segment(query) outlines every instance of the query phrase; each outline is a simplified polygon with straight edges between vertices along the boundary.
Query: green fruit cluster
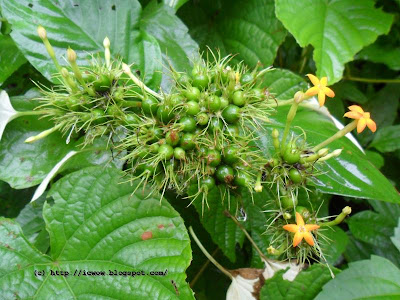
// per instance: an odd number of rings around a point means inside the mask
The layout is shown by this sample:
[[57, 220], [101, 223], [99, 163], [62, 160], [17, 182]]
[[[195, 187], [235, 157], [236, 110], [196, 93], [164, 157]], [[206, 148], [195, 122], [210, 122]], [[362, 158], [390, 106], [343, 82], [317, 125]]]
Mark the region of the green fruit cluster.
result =
[[161, 190], [172, 189], [180, 193], [185, 193], [190, 185], [195, 190], [206, 194], [217, 186], [232, 191], [243, 188], [253, 191], [258, 174], [262, 171], [266, 161], [259, 152], [248, 145], [253, 141], [253, 130], [257, 125], [255, 119], [265, 120], [274, 104], [264, 89], [258, 88], [259, 74], [256, 69], [250, 73], [243, 67], [231, 69], [224, 60], [212, 62], [203, 61], [195, 65], [191, 74], [172, 72], [176, 85], [170, 93], [161, 99], [146, 95], [142, 101], [141, 112], [136, 113], [141, 122], [134, 122], [131, 127], [127, 136], [118, 147], [120, 151], [127, 151], [125, 158], [129, 167], [127, 171], [133, 179], [144, 178]]

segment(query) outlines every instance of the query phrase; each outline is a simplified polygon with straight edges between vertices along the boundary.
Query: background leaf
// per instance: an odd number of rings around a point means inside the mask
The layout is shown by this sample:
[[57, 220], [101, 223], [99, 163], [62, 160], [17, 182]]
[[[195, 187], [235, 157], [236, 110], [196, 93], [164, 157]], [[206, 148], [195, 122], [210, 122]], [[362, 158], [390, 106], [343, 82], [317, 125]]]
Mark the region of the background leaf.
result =
[[15, 71], [22, 65], [26, 62], [25, 58], [16, 46], [10, 36], [6, 35], [0, 35], [0, 87], [6, 79]]
[[239, 61], [243, 60], [247, 65], [254, 67], [259, 60], [264, 66], [268, 66], [272, 64], [274, 60], [279, 46], [283, 41], [286, 35], [286, 31], [275, 17], [274, 10], [274, 1], [268, 0], [232, 1], [226, 0], [220, 1], [204, 0], [202, 1], [192, 1], [184, 5], [179, 11], [179, 15], [189, 27], [191, 36], [199, 43], [201, 49], [204, 51], [208, 45], [212, 50], [219, 49], [223, 55], [232, 54], [237, 55], [234, 61]]
[[[55, 201], [53, 206], [46, 204], [44, 208], [45, 222], [50, 234], [51, 248], [51, 258], [42, 254], [26, 241], [19, 226], [6, 219], [1, 220], [0, 233], [0, 242], [9, 246], [0, 248], [1, 255], [4, 259], [0, 265], [0, 294], [2, 298], [9, 298], [15, 294], [22, 298], [35, 297], [41, 298], [52, 297], [56, 294], [63, 299], [84, 297], [91, 295], [104, 298], [109, 297], [120, 299], [147, 297], [165, 299], [194, 299], [191, 291], [185, 281], [186, 276], [184, 272], [191, 260], [190, 241], [182, 220], [173, 208], [168, 203], [141, 191], [132, 196], [132, 192], [135, 187], [128, 184], [120, 184], [121, 171], [111, 168], [93, 167], [70, 174], [56, 183], [50, 193]], [[147, 275], [137, 276], [73, 276], [74, 270], [101, 271], [117, 270], [122, 271], [144, 271]], [[70, 272], [68, 277], [50, 276], [50, 270], [66, 271]], [[150, 271], [164, 271], [169, 270], [165, 276], [154, 276], [148, 275]], [[46, 274], [42, 276], [34, 276], [34, 270], [44, 270]], [[177, 294], [170, 280], [174, 280], [180, 294]]]
[[314, 47], [314, 52], [313, 56], [317, 69], [316, 73], [318, 77], [327, 76], [330, 84], [333, 84], [341, 79], [344, 68], [344, 64], [352, 60], [355, 54], [365, 46], [374, 42], [379, 35], [388, 33], [393, 21], [393, 17], [379, 9], [374, 8], [375, 2], [371, 0], [357, 0], [353, 1], [341, 0], [307, 0], [303, 1], [289, 0], [276, 0], [276, 14], [279, 19], [289, 31], [294, 36], [301, 47], [305, 47], [310, 44]]
[[344, 300], [351, 299], [361, 299], [366, 298], [373, 299], [396, 299], [400, 297], [400, 270], [388, 260], [377, 256], [372, 256], [370, 260], [365, 260], [357, 262], [351, 263], [348, 269], [343, 271], [325, 285], [322, 291], [315, 299], [318, 300], [323, 300], [327, 299], [331, 300], [336, 299]]
[[392, 152], [396, 150], [400, 149], [400, 125], [396, 125], [392, 126], [388, 126], [378, 130], [371, 144], [370, 143], [370, 147], [373, 147], [382, 152]]
[[[284, 271], [280, 271], [275, 274], [274, 277], [266, 281], [261, 291], [260, 300], [267, 300], [272, 299], [276, 300], [283, 299], [287, 300], [292, 299], [294, 300], [299, 299], [314, 299], [317, 294], [321, 291], [323, 285], [331, 279], [330, 273], [327, 267], [315, 264], [305, 270], [301, 271], [294, 281], [291, 282], [282, 278]], [[335, 275], [340, 271], [334, 269]]]

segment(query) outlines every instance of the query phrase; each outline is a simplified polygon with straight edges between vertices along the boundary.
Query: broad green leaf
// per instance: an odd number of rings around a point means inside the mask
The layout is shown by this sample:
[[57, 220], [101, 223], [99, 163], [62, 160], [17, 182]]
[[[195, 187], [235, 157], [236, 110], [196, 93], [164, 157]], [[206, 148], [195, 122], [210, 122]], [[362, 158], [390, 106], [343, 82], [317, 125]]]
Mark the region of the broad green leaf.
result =
[[45, 199], [45, 195], [44, 195], [32, 203], [28, 203], [22, 210], [15, 220], [21, 227], [24, 235], [30, 243], [40, 251], [46, 253], [49, 247], [49, 235], [45, 227], [45, 223], [43, 219], [42, 212]]
[[[65, 143], [66, 137], [61, 135], [59, 132], [55, 132], [45, 138], [30, 144], [24, 143], [25, 139], [53, 126], [51, 123], [44, 119], [38, 120], [38, 116], [27, 116], [18, 118], [9, 123], [6, 128], [0, 143], [0, 180], [6, 181], [14, 188], [20, 189], [30, 187], [39, 184], [56, 164], [71, 150], [81, 150], [77, 146], [80, 141], [72, 141], [68, 145]], [[90, 165], [105, 164], [113, 161], [113, 154], [109, 151], [105, 150], [106, 141], [98, 141], [96, 149], [91, 151], [85, 151], [73, 160], [67, 167], [78, 169]], [[12, 98], [11, 100], [14, 107], [19, 111], [30, 110], [36, 106], [38, 101], [32, 101], [32, 98], [38, 96], [37, 92], [32, 90], [24, 96]], [[116, 161], [112, 164], [117, 165], [121, 163]]]
[[[202, 194], [193, 203], [199, 215], [201, 222], [210, 235], [215, 244], [217, 244], [223, 252], [232, 262], [236, 262], [236, 254], [235, 252], [236, 244], [242, 245], [244, 240], [244, 234], [237, 225], [233, 222], [231, 218], [226, 216], [223, 212], [229, 211], [231, 215], [236, 216], [236, 213], [240, 207], [236, 198], [231, 196], [229, 204], [228, 199], [222, 200], [220, 191], [216, 188], [209, 192], [207, 199], [208, 207], [204, 200], [202, 204]], [[189, 191], [189, 194], [193, 194], [193, 191]], [[198, 191], [194, 191], [195, 194]], [[202, 212], [204, 207], [204, 213]]]
[[43, 45], [37, 34], [37, 26], [42, 25], [47, 29], [48, 37], [54, 48], [60, 64], [65, 65], [66, 48], [71, 47], [77, 51], [79, 64], [88, 65], [87, 52], [104, 52], [103, 40], [107, 35], [111, 42], [111, 51], [113, 55], [122, 57], [126, 63], [134, 63], [144, 76], [146, 83], [153, 87], [157, 87], [161, 80], [160, 48], [154, 38], [140, 30], [140, 20], [142, 9], [139, 1], [108, 0], [80, 1], [75, 3], [62, 1], [48, 0], [21, 0], [1, 0], [3, 14], [12, 25], [13, 29], [11, 36], [30, 63], [49, 79], [56, 70]]
[[399, 217], [399, 222], [397, 227], [395, 228], [394, 232], [394, 236], [391, 237], [391, 239], [393, 243], [400, 252], [400, 219]]
[[382, 152], [392, 152], [398, 149], [400, 149], [400, 125], [394, 125], [392, 126], [388, 126], [378, 130], [371, 144], [370, 143], [370, 147], [373, 147]]
[[384, 157], [379, 153], [375, 151], [369, 150], [365, 150], [365, 153], [368, 159], [377, 169], [380, 169], [384, 166], [385, 162]]
[[385, 216], [386, 219], [394, 228], [397, 224], [398, 220], [400, 217], [400, 205], [398, 204], [385, 202], [370, 200], [368, 200], [368, 203], [372, 206], [375, 211], [384, 216]]
[[[319, 264], [314, 264], [309, 268], [300, 272], [292, 283], [282, 278], [283, 271], [277, 272], [274, 277], [266, 281], [261, 291], [260, 298], [262, 300], [278, 300], [283, 299], [287, 300], [310, 299], [314, 299], [317, 294], [321, 291], [323, 285], [332, 279], [329, 271], [327, 267]], [[337, 274], [340, 270], [334, 269], [334, 273]]]
[[275, 98], [281, 100], [285, 100], [292, 99], [295, 93], [300, 90], [307, 90], [307, 85], [303, 78], [299, 76], [288, 70], [282, 69], [274, 69], [268, 72], [267, 72], [263, 79], [263, 86], [267, 87], [269, 92], [273, 94]]
[[364, 242], [372, 244], [376, 246], [381, 246], [384, 248], [391, 246], [391, 242], [390, 238], [393, 234], [393, 227], [390, 221], [383, 215], [370, 211], [363, 211], [351, 216], [348, 222], [350, 230], [354, 237]]
[[[44, 206], [44, 218], [50, 234], [51, 248], [49, 257], [36, 250], [24, 237], [19, 226], [7, 219], [1, 220], [0, 233], [1, 244], [9, 246], [0, 248], [2, 259], [0, 266], [0, 297], [6, 299], [13, 297], [42, 299], [56, 296], [61, 299], [93, 298], [134, 299], [194, 299], [191, 291], [185, 280], [185, 271], [191, 260], [190, 241], [182, 220], [176, 211], [164, 200], [160, 203], [160, 199], [141, 191], [132, 194], [135, 187], [128, 184], [120, 184], [121, 172], [113, 168], [91, 167], [71, 174], [63, 178], [54, 185], [50, 193], [56, 202], [52, 205], [48, 204]], [[120, 272], [143, 271], [145, 275], [135, 276], [110, 276], [110, 270]], [[105, 272], [105, 276], [83, 276], [83, 270]], [[69, 276], [50, 276], [51, 271], [69, 271]], [[149, 275], [153, 271], [166, 272], [164, 276]], [[35, 276], [34, 270], [45, 271], [44, 275]], [[176, 285], [176, 290], [171, 281]]]
[[332, 88], [335, 92], [335, 97], [332, 101], [328, 101], [334, 105], [334, 103], [339, 99], [341, 99], [353, 102], [360, 104], [364, 104], [369, 101], [368, 100], [367, 96], [357, 87], [356, 83], [347, 81], [341, 81], [333, 86]]
[[361, 51], [357, 56], [357, 58], [371, 61], [377, 63], [384, 63], [390, 68], [394, 70], [400, 70], [400, 47], [395, 48], [388, 46], [378, 44], [374, 43]]
[[327, 230], [320, 230], [321, 235], [324, 235], [326, 239], [319, 239], [319, 243], [325, 257], [327, 261], [330, 265], [334, 265], [338, 260], [342, 254], [346, 249], [349, 239], [346, 233], [338, 226], [334, 226], [325, 229]]
[[400, 256], [398, 251], [392, 242], [391, 238], [394, 233], [394, 229], [397, 225], [396, 221], [391, 220], [390, 215], [380, 214], [370, 211], [363, 211], [356, 214], [350, 218], [348, 223], [351, 232], [354, 237], [360, 241], [368, 244], [367, 248], [370, 253], [382, 256], [390, 260], [397, 265], [400, 266]]
[[274, 11], [274, 1], [270, 0], [230, 1], [229, 0], [217, 1], [208, 0], [206, 1], [193, 1], [183, 6], [179, 11], [179, 15], [189, 27], [191, 36], [199, 43], [201, 49], [206, 50], [207, 45], [213, 50], [219, 49], [223, 55], [232, 54], [237, 55], [234, 61], [239, 61], [243, 60], [247, 65], [253, 67], [260, 61], [264, 66], [268, 66], [272, 64], [274, 60], [279, 46], [283, 41], [286, 35], [285, 30], [275, 16]]
[[315, 299], [318, 300], [333, 300], [338, 299], [342, 300], [359, 299], [400, 299], [400, 270], [389, 261], [381, 257], [376, 256], [372, 256], [370, 260], [365, 260], [352, 263], [349, 264], [349, 268], [343, 271], [325, 285], [322, 291]]
[[[146, 7], [143, 11], [140, 24], [141, 28], [153, 36], [154, 36], [160, 46], [164, 61], [160, 58], [156, 58], [159, 65], [163, 64], [166, 65], [170, 64], [178, 71], [189, 71], [192, 65], [192, 61], [198, 57], [198, 47], [195, 41], [194, 42], [188, 33], [188, 29], [182, 21], [176, 16], [173, 8], [153, 0]], [[169, 79], [163, 78], [163, 85], [164, 89], [167, 89], [169, 85], [168, 80]]]
[[6, 35], [0, 35], [0, 87], [6, 79], [15, 71], [22, 65], [26, 62], [25, 58], [16, 46], [10, 36]]
[[353, 1], [343, 0], [306, 0], [302, 1], [290, 0], [276, 0], [276, 14], [279, 19], [288, 30], [294, 36], [301, 47], [305, 47], [310, 44], [314, 47], [313, 57], [317, 68], [317, 77], [327, 76], [330, 84], [333, 84], [341, 79], [345, 64], [353, 59], [354, 55], [367, 45], [375, 41], [379, 35], [388, 33], [393, 21], [393, 16], [384, 12], [380, 9], [374, 8], [376, 2], [372, 0], [357, 0]]
[[165, 5], [169, 6], [175, 9], [176, 10], [177, 10], [183, 5], [187, 2], [189, 1], [187, 0], [163, 0], [163, 3], [165, 3]]

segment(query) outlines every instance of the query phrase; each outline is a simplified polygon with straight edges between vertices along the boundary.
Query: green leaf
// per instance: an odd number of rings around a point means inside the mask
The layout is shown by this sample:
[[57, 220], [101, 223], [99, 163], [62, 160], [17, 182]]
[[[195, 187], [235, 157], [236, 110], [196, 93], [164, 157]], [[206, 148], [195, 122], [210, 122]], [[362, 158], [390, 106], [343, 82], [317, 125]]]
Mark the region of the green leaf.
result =
[[[309, 268], [300, 272], [293, 282], [283, 279], [282, 274], [283, 276], [284, 271], [280, 271], [275, 274], [274, 277], [266, 281], [261, 291], [260, 298], [262, 300], [277, 300], [282, 299], [289, 300], [293, 299], [294, 300], [303, 299], [301, 300], [313, 299], [321, 290], [323, 285], [332, 279], [330, 273], [327, 267], [319, 264], [314, 264]], [[334, 269], [334, 273], [337, 274], [340, 270]]]
[[395, 228], [394, 232], [394, 236], [391, 237], [391, 239], [393, 243], [400, 252], [400, 219], [399, 217], [399, 222], [397, 227]]
[[175, 11], [177, 10], [183, 5], [187, 2], [189, 1], [187, 0], [163, 0], [163, 3], [166, 5], [171, 7], [175, 9]]
[[322, 291], [315, 299], [318, 300], [328, 300], [338, 299], [342, 300], [353, 299], [396, 299], [400, 298], [400, 270], [389, 261], [381, 257], [376, 256], [372, 256], [370, 260], [366, 260], [350, 263], [349, 268], [343, 271], [325, 285]]
[[19, 213], [29, 201], [32, 197], [34, 190], [33, 188], [18, 190], [12, 188], [5, 182], [0, 180], [0, 215], [8, 218], [12, 218], [17, 217]]
[[157, 87], [161, 80], [160, 69], [161, 53], [158, 45], [154, 38], [142, 31], [140, 27], [141, 7], [138, 1], [109, 0], [79, 1], [79, 3], [61, 2], [53, 0], [36, 1], [24, 0], [1, 0], [3, 14], [12, 25], [13, 29], [11, 36], [30, 63], [49, 79], [56, 69], [37, 34], [37, 25], [42, 25], [47, 29], [48, 37], [54, 48], [57, 57], [60, 64], [65, 65], [66, 48], [70, 47], [76, 50], [78, 57], [78, 64], [87, 66], [87, 52], [104, 52], [103, 40], [107, 35], [111, 42], [111, 51], [114, 56], [121, 56], [126, 63], [134, 63], [144, 75], [145, 82], [153, 87]]
[[[9, 123], [6, 128], [0, 143], [0, 180], [6, 181], [14, 188], [20, 189], [34, 186], [40, 183], [50, 171], [70, 150], [82, 150], [76, 146], [80, 144], [80, 141], [71, 141], [69, 145], [65, 143], [65, 138], [59, 132], [55, 132], [45, 138], [32, 143], [24, 143], [26, 138], [36, 135], [54, 125], [45, 119], [38, 120], [38, 116], [28, 116], [18, 118]], [[108, 150], [104, 150], [107, 142], [104, 138], [95, 142], [95, 149], [91, 151], [85, 151], [79, 154], [72, 160], [66, 164], [65, 169], [77, 170], [87, 166], [105, 164], [111, 162], [116, 166], [120, 166], [121, 162], [117, 160], [113, 160], [113, 154]], [[30, 90], [26, 95], [18, 97], [10, 98], [15, 109], [19, 111], [31, 110], [39, 103], [31, 99], [40, 95], [34, 90]]]
[[320, 246], [326, 259], [329, 264], [334, 265], [338, 260], [342, 254], [346, 249], [349, 239], [347, 235], [339, 226], [334, 226], [320, 231], [322, 235], [324, 235], [327, 240], [323, 239], [319, 240]]
[[10, 36], [6, 35], [0, 35], [0, 87], [6, 79], [23, 64], [27, 61], [25, 58], [16, 46]]
[[377, 169], [381, 169], [384, 165], [385, 164], [384, 157], [379, 153], [375, 151], [367, 150], [365, 150], [365, 153], [368, 159]]
[[390, 46], [387, 46], [374, 43], [361, 51], [357, 56], [357, 58], [371, 61], [377, 63], [384, 63], [390, 68], [394, 70], [400, 70], [400, 48], [394, 48]]
[[[230, 201], [230, 208], [229, 206], [227, 198], [223, 203], [220, 192], [216, 187], [208, 194], [207, 198], [208, 208], [205, 202], [202, 203], [201, 194], [193, 203], [199, 215], [201, 222], [210, 235], [214, 243], [218, 245], [223, 252], [232, 262], [236, 262], [236, 254], [235, 252], [236, 244], [242, 245], [244, 240], [244, 234], [237, 225], [233, 222], [231, 218], [226, 216], [224, 213], [225, 210], [230, 212], [231, 215], [236, 215], [237, 207], [238, 203], [235, 197], [231, 196]], [[193, 193], [190, 189], [189, 195]], [[202, 212], [204, 204], [204, 213]]]
[[307, 90], [307, 84], [303, 78], [288, 70], [277, 68], [279, 69], [272, 69], [271, 71], [267, 72], [263, 79], [263, 86], [267, 87], [269, 92], [273, 94], [275, 98], [281, 100], [285, 100], [292, 99], [295, 93], [300, 90]]
[[318, 77], [327, 76], [330, 85], [341, 79], [345, 64], [353, 59], [354, 55], [358, 52], [365, 46], [370, 44], [376, 40], [379, 35], [388, 33], [393, 21], [393, 16], [375, 8], [375, 1], [371, 0], [357, 0], [353, 1], [341, 0], [307, 0], [303, 1], [289, 0], [276, 0], [276, 14], [279, 19], [289, 31], [294, 36], [301, 47], [305, 47], [310, 44], [314, 47], [314, 52], [313, 57], [316, 64]]
[[[160, 46], [165, 65], [169, 63], [177, 70], [182, 72], [190, 70], [192, 66], [191, 61], [199, 56], [197, 44], [192, 39], [188, 33], [188, 30], [184, 23], [175, 15], [174, 9], [161, 3], [159, 4], [154, 0], [149, 3], [143, 11], [140, 25], [143, 30], [154, 36]], [[157, 62], [159, 64], [163, 64], [160, 57]], [[167, 83], [162, 84], [167, 87]], [[163, 80], [166, 81], [165, 77]]]
[[[91, 167], [71, 174], [58, 181], [49, 192], [56, 202], [52, 206], [44, 204], [44, 218], [50, 234], [51, 247], [50, 256], [46, 256], [35, 249], [24, 237], [19, 226], [7, 219], [2, 219], [0, 229], [0, 253], [3, 259], [0, 265], [0, 298], [7, 299], [17, 296], [21, 298], [47, 298], [57, 296], [62, 299], [91, 297], [98, 298], [129, 299], [157, 298], [162, 299], [195, 299], [186, 281], [185, 271], [191, 260], [190, 241], [182, 220], [176, 211], [164, 200], [160, 204], [160, 199], [142, 192], [132, 193], [135, 187], [128, 184], [120, 184], [121, 173], [117, 169], [98, 167]], [[133, 276], [110, 276], [109, 271], [142, 271], [147, 275]], [[105, 271], [106, 276], [83, 276], [84, 271]], [[51, 271], [68, 271], [70, 276], [50, 276]], [[166, 272], [165, 276], [148, 275], [153, 271]], [[35, 276], [34, 270], [45, 271], [44, 275]], [[171, 282], [173, 280], [178, 292]]]
[[283, 41], [287, 33], [275, 16], [274, 11], [274, 2], [262, 0], [234, 1], [224, 0], [220, 1], [204, 0], [202, 1], [193, 1], [182, 7], [179, 11], [179, 15], [189, 27], [191, 36], [200, 44], [202, 50], [206, 50], [206, 46], [210, 46], [212, 50], [219, 49], [223, 55], [232, 54], [237, 55], [234, 60], [239, 61], [243, 60], [248, 65], [253, 67], [260, 61], [264, 66], [268, 66], [272, 64], [274, 60], [279, 46]]
[[350, 230], [354, 237], [364, 242], [366, 242], [376, 246], [380, 246], [384, 248], [391, 246], [391, 242], [390, 238], [393, 234], [393, 227], [388, 219], [383, 215], [370, 211], [362, 211], [352, 216], [348, 222]]
[[400, 125], [395, 125], [391, 126], [388, 126], [378, 130], [370, 146], [375, 148], [381, 152], [392, 152], [398, 149], [400, 149]]

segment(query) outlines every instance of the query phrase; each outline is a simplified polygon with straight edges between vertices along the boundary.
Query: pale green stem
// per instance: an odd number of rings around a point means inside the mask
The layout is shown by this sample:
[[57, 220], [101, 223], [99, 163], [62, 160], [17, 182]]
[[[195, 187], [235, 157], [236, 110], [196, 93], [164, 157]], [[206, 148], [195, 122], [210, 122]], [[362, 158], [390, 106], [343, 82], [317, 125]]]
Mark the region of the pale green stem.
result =
[[281, 143], [281, 154], [283, 154], [286, 148], [285, 145], [286, 141], [289, 131], [291, 124], [296, 114], [299, 103], [295, 102], [293, 102], [291, 107], [288, 113], [285, 127], [282, 138]]
[[162, 100], [163, 98], [163, 97], [148, 87], [138, 78], [132, 73], [129, 67], [125, 64], [123, 64], [123, 70], [131, 79], [138, 87], [144, 90], [158, 99]]
[[227, 211], [225, 211], [225, 214], [229, 216], [233, 221], [242, 231], [246, 236], [251, 243], [262, 259], [267, 260], [267, 259], [265, 256], [256, 244], [245, 228], [238, 222], [238, 220]]
[[342, 213], [340, 214], [332, 221], [324, 223], [320, 223], [320, 227], [333, 226], [340, 224], [346, 217], [348, 215], [351, 213], [351, 209], [349, 206], [345, 206], [347, 207], [343, 208]]
[[190, 225], [189, 230], [189, 231], [196, 243], [206, 257], [222, 272], [232, 280], [233, 278], [232, 274], [215, 260], [204, 247], [199, 240], [194, 232], [192, 227]]
[[349, 76], [345, 76], [344, 79], [347, 80], [360, 82], [373, 83], [400, 83], [400, 79], [385, 79], [367, 78], [362, 78]]
[[343, 128], [343, 129], [339, 131], [332, 136], [313, 148], [312, 151], [315, 152], [329, 144], [338, 139], [344, 136], [348, 133], [355, 129], [357, 126], [358, 120], [354, 120]]

